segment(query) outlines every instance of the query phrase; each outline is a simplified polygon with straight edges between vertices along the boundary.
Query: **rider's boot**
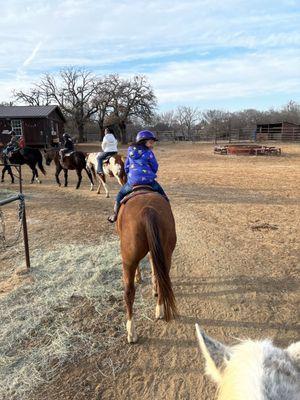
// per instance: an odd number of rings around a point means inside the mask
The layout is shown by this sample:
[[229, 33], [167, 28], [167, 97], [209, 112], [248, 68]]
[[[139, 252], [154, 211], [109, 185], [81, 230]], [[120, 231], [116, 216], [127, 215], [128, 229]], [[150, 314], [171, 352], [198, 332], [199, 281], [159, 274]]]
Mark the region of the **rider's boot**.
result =
[[118, 213], [120, 206], [121, 205], [116, 202], [114, 205], [114, 214], [112, 214], [109, 218], [108, 216], [108, 221], [112, 223], [116, 222], [117, 221]]

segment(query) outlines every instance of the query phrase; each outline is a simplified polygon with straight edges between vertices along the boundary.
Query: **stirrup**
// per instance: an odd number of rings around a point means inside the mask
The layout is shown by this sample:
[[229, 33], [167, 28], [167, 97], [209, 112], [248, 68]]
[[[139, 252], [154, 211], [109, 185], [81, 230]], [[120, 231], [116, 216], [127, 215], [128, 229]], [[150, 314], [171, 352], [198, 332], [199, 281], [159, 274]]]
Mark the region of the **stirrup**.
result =
[[115, 223], [117, 219], [117, 214], [114, 214], [110, 216], [106, 219], [111, 223]]

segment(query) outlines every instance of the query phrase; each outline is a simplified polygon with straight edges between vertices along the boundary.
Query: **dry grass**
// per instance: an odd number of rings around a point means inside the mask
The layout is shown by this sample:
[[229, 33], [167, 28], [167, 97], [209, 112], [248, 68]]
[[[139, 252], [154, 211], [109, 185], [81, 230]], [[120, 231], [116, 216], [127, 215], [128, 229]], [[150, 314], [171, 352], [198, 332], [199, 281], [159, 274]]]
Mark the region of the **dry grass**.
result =
[[[112, 345], [120, 335], [108, 336], [103, 328], [103, 334], [97, 330], [95, 322], [88, 327], [80, 327], [73, 321], [83, 308], [88, 313], [92, 314], [92, 318], [103, 325], [103, 321], [112, 308], [119, 307], [122, 297], [120, 258], [118, 254], [118, 243], [114, 241], [109, 243], [103, 243], [97, 246], [69, 245], [60, 245], [54, 251], [46, 252], [37, 249], [32, 256], [32, 269], [29, 280], [0, 299], [1, 326], [0, 355], [0, 399], [29, 399], [32, 391], [42, 383], [51, 380], [65, 364], [70, 363], [80, 357], [90, 356]], [[107, 319], [106, 324], [111, 324]]]

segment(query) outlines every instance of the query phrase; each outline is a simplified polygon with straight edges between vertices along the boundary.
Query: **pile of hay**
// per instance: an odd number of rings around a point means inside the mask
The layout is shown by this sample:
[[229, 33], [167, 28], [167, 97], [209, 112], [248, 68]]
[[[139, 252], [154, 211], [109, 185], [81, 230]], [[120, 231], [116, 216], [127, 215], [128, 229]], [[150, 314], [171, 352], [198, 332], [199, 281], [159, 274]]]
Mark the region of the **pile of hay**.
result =
[[[0, 399], [27, 399], [39, 385], [52, 379], [65, 364], [84, 356], [88, 356], [100, 352], [104, 348], [113, 345], [115, 338], [103, 330], [103, 340], [99, 340], [99, 331], [96, 336], [90, 327], [84, 329], [74, 322], [74, 307], [82, 310], [83, 304], [89, 304], [93, 309], [94, 315], [104, 316], [115, 305], [119, 307], [123, 297], [123, 293], [121, 276], [122, 272], [119, 254], [119, 245], [117, 241], [94, 246], [78, 245], [72, 244], [68, 245], [58, 244], [55, 250], [48, 252], [41, 250], [33, 252], [31, 261], [32, 267], [29, 280], [4, 296], [0, 297], [0, 311], [1, 315], [0, 336]], [[123, 331], [123, 325], [119, 329]]]

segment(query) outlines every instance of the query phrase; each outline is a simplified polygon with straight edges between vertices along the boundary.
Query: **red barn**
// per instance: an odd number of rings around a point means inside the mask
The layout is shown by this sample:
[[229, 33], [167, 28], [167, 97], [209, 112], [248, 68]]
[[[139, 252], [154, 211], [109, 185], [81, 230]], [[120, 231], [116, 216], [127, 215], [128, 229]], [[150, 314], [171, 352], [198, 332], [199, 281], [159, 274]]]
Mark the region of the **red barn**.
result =
[[14, 130], [17, 135], [23, 135], [26, 147], [27, 146], [39, 148], [48, 147], [60, 141], [64, 130], [64, 124], [66, 121], [60, 109], [57, 105], [50, 105], [46, 106], [0, 106], [0, 146], [6, 145], [10, 138], [9, 131]]

